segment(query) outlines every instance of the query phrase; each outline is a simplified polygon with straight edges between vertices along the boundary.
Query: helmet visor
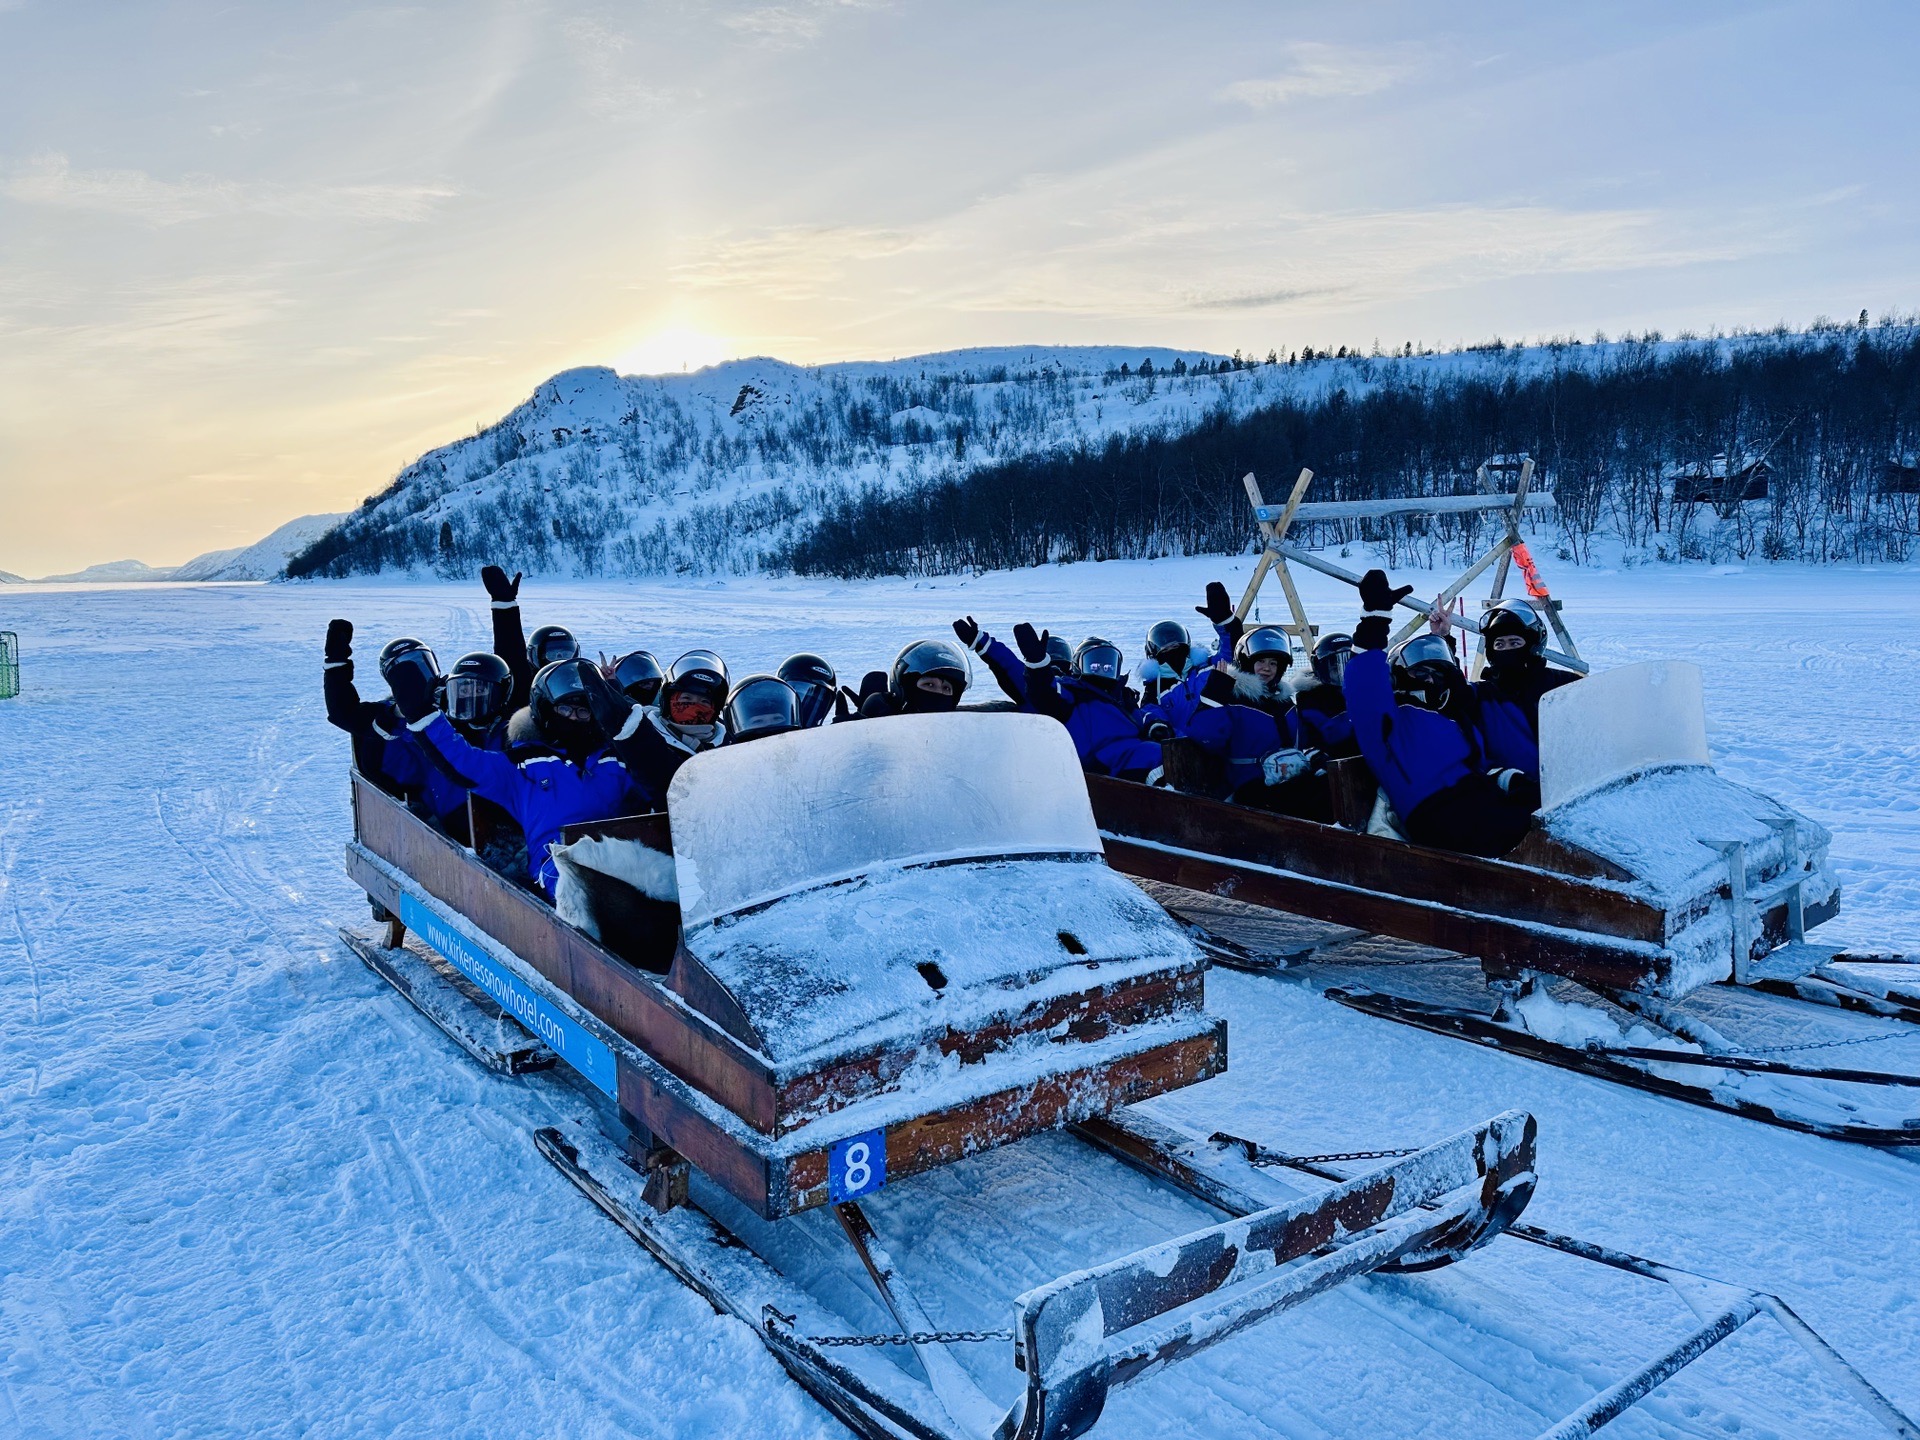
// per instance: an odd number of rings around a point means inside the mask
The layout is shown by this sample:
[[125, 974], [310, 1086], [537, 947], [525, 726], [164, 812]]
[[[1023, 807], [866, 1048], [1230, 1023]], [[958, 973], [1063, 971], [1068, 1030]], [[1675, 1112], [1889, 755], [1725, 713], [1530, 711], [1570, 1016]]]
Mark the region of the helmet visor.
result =
[[502, 700], [497, 682], [486, 676], [455, 674], [446, 681], [443, 702], [445, 712], [452, 721], [463, 723], [475, 723], [492, 719], [497, 714]]
[[794, 693], [788, 685], [775, 679], [744, 684], [729, 701], [724, 713], [730, 738], [745, 738], [783, 732], [796, 728], [798, 721]]
[[571, 635], [564, 632], [556, 632], [536, 637], [533, 660], [536, 667], [543, 667], [548, 664], [577, 658], [579, 651], [577, 642]]
[[437, 685], [441, 678], [436, 659], [432, 651], [425, 646], [405, 651], [385, 661], [381, 667], [382, 676], [391, 687], [393, 674], [400, 669], [418, 670], [430, 685]]
[[795, 679], [787, 682], [795, 693], [798, 724], [809, 728], [821, 724], [832, 710], [836, 692], [830, 685], [817, 681], [805, 679]]
[[1401, 648], [1397, 657], [1398, 664], [1409, 669], [1425, 661], [1436, 661], [1450, 664], [1454, 663], [1453, 652], [1447, 642], [1439, 636], [1430, 634], [1415, 637], [1407, 641]]
[[1099, 644], [1087, 647], [1079, 657], [1078, 668], [1080, 674], [1086, 677], [1118, 681], [1123, 672], [1124, 660], [1118, 647], [1110, 644]]

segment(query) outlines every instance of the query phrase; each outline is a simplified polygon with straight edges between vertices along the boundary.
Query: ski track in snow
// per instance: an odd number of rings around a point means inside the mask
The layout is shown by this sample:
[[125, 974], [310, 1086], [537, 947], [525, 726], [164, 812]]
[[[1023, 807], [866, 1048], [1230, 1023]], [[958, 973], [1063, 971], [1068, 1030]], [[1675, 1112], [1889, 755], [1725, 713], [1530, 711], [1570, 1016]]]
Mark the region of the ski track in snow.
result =
[[[837, 1436], [845, 1432], [783, 1375], [744, 1327], [717, 1318], [633, 1246], [536, 1154], [528, 1135], [556, 1114], [552, 1091], [482, 1074], [343, 948], [334, 927], [366, 916], [339, 863], [349, 828], [345, 743], [321, 715], [318, 648], [329, 615], [354, 618], [364, 671], [386, 637], [418, 633], [446, 661], [486, 643], [487, 610], [475, 584], [6, 589], [0, 625], [22, 632], [24, 695], [0, 706], [0, 1085], [0, 1433], [25, 1437], [292, 1435]], [[1230, 1073], [1155, 1104], [1168, 1116], [1301, 1152], [1428, 1142], [1509, 1106], [1539, 1116], [1542, 1159], [1535, 1222], [1781, 1293], [1897, 1402], [1920, 1410], [1920, 1170], [1911, 1160], [1779, 1132], [1348, 1012], [1297, 985], [1215, 971], [1209, 1002], [1230, 1021]], [[1819, 937], [1920, 948], [1920, 797], [1911, 717], [1920, 712], [1920, 573], [1806, 570], [1579, 572], [1550, 568], [1577, 640], [1600, 665], [1674, 656], [1704, 665], [1716, 762], [1830, 826], [1847, 908]], [[1351, 1286], [1116, 1396], [1099, 1434], [1528, 1436], [1691, 1328], [1692, 1317], [1666, 1289], [1504, 1241], [1450, 1271]], [[567, 622], [590, 651], [716, 645], [740, 675], [817, 648], [852, 682], [907, 640], [969, 612], [1003, 637], [1023, 617], [1075, 637], [1097, 630], [1133, 650], [1151, 620], [1189, 616], [1206, 578], [1244, 579], [1246, 559], [1110, 563], [921, 582], [526, 583], [527, 624]], [[868, 1209], [940, 1324], [1002, 1325], [1018, 1289], [1207, 1219], [1185, 1198], [1113, 1182], [1108, 1163], [1063, 1138], [1041, 1138], [881, 1192]], [[1615, 1425], [1618, 1435], [1836, 1437], [1874, 1433], [1777, 1330], [1760, 1320]], [[1010, 1399], [1018, 1379], [1001, 1344], [962, 1353], [988, 1393]], [[795, 1230], [822, 1276], [859, 1293], [844, 1245]], [[1322, 625], [1351, 624], [1351, 591], [1305, 576], [1302, 589]]]

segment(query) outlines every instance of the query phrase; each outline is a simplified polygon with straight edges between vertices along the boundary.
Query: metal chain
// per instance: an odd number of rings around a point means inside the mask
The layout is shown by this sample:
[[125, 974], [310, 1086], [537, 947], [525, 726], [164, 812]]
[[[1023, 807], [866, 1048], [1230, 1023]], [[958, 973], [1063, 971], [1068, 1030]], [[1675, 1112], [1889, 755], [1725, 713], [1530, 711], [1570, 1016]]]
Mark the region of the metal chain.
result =
[[981, 1331], [936, 1331], [890, 1334], [810, 1336], [803, 1337], [809, 1343], [823, 1347], [846, 1346], [916, 1345], [931, 1344], [982, 1343], [994, 1341], [1010, 1341], [1014, 1338], [1012, 1329]]
[[1420, 1147], [1399, 1148], [1300, 1156], [1284, 1155], [1262, 1150], [1249, 1161], [1256, 1166], [1289, 1166], [1380, 1159], [1398, 1158], [1417, 1153]]
[[[1014, 1332], [1010, 1329], [965, 1330], [855, 1335], [821, 1335], [795, 1336], [807, 1343], [824, 1347], [981, 1343], [1013, 1340]], [[791, 1332], [797, 1316], [780, 1311], [770, 1304], [763, 1307], [762, 1323], [769, 1332]]]
[[1770, 1046], [1745, 1046], [1748, 1051], [1757, 1055], [1826, 1049], [1912, 1038], [1920, 1032], [1920, 1028], [1903, 1031], [1826, 1041]]
[[1249, 1163], [1257, 1167], [1298, 1166], [1350, 1161], [1399, 1158], [1417, 1153], [1421, 1147], [1345, 1152], [1314, 1155], [1287, 1155], [1271, 1151], [1251, 1140], [1225, 1132], [1215, 1132], [1210, 1138], [1210, 1142], [1235, 1145], [1241, 1148]]

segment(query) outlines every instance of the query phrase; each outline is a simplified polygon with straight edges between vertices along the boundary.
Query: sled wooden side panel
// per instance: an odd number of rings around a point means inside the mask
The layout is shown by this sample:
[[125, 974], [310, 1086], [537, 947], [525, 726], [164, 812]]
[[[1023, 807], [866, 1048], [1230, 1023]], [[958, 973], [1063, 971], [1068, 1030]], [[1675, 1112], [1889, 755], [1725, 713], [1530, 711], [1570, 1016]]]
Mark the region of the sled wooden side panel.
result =
[[606, 952], [583, 934], [559, 922], [549, 907], [487, 869], [458, 845], [433, 830], [358, 775], [354, 781], [355, 832], [362, 845], [414, 879], [429, 895], [447, 904], [677, 1076], [719, 1101], [758, 1129], [771, 1133], [777, 1120], [777, 1100], [770, 1066], [722, 1030], [686, 1008], [646, 975]]
[[1668, 917], [1663, 909], [1620, 892], [1530, 868], [1427, 848], [1245, 807], [1106, 777], [1087, 777], [1097, 824], [1103, 832], [1287, 870], [1305, 877], [1413, 900], [1474, 909], [1513, 920], [1562, 927], [1659, 945], [1668, 937]]
[[[988, 1095], [956, 1107], [923, 1115], [885, 1129], [886, 1171], [889, 1183], [987, 1151], [1027, 1136], [1063, 1127], [1213, 1077], [1227, 1069], [1226, 1022], [1217, 1020], [1206, 1031], [1116, 1061], [1054, 1072], [1038, 1081]], [[772, 1203], [786, 1207], [764, 1213], [779, 1215], [827, 1203], [828, 1151], [824, 1149], [802, 1153], [774, 1168]]]
[[1529, 968], [1622, 989], [1641, 988], [1665, 981], [1671, 969], [1668, 958], [1609, 941], [1607, 936], [1543, 930], [1491, 916], [1293, 873], [1280, 874], [1215, 855], [1188, 855], [1108, 836], [1105, 847], [1108, 862], [1122, 873], [1473, 956], [1492, 978], [1510, 978]]

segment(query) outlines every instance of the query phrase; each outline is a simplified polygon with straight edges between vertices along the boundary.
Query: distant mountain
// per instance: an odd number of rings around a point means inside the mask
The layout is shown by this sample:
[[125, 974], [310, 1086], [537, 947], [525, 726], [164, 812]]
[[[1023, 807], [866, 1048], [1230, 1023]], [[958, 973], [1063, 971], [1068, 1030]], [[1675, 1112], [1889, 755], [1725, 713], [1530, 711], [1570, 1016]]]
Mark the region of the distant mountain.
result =
[[173, 571], [170, 578], [176, 581], [266, 581], [280, 578], [290, 557], [305, 549], [345, 517], [339, 513], [304, 516], [286, 523], [252, 545], [209, 552], [196, 557]]
[[24, 578], [6, 571], [0, 570], [0, 584], [11, 583], [27, 583]]
[[598, 366], [556, 374], [501, 421], [423, 456], [288, 564], [288, 577], [353, 575], [389, 570], [468, 575], [485, 560], [538, 573], [579, 575], [746, 572], [780, 550], [829, 502], [870, 489], [910, 488], [1008, 459], [1146, 430], [1191, 428], [1217, 409], [1239, 410], [1255, 402], [1272, 367], [1254, 370], [1203, 352], [1146, 347], [1003, 347], [807, 368], [765, 358], [734, 361], [685, 375], [625, 378]]
[[115, 583], [164, 581], [173, 578], [177, 567], [154, 567], [134, 559], [125, 559], [89, 566], [77, 572], [39, 577], [39, 583]]

